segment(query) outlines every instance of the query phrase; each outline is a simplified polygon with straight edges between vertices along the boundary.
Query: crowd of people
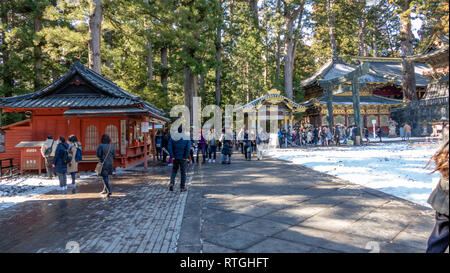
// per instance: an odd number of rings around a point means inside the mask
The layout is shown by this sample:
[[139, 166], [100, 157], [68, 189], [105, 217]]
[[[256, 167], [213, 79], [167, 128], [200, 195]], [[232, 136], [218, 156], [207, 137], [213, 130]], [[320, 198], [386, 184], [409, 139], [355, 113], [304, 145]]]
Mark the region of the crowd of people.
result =
[[[82, 146], [75, 135], [70, 135], [66, 141], [65, 137], [61, 136], [55, 141], [52, 136], [48, 136], [46, 142], [45, 140], [41, 147], [41, 153], [45, 160], [45, 164], [48, 178], [51, 179], [55, 176], [57, 176], [59, 180], [60, 189], [64, 195], [67, 191], [68, 187], [72, 187], [72, 193], [76, 193], [76, 178], [79, 177], [78, 170], [78, 164], [82, 159]], [[112, 192], [109, 182], [109, 177], [113, 172], [115, 153], [115, 148], [107, 134], [103, 134], [101, 138], [101, 143], [98, 147], [96, 153], [99, 163], [96, 169], [104, 184], [103, 191], [100, 193], [109, 196], [113, 193]], [[67, 184], [67, 175], [70, 175], [71, 179], [71, 183]]]
[[[202, 163], [215, 163], [217, 152], [222, 152], [222, 164], [230, 164], [233, 149], [244, 154], [246, 160], [250, 160], [255, 153], [258, 160], [262, 159], [263, 149], [270, 141], [269, 135], [263, 131], [250, 130], [242, 128], [239, 132], [227, 135], [224, 128], [218, 139], [214, 129], [210, 129], [206, 137], [201, 130], [199, 140], [195, 141], [182, 138], [176, 140], [164, 131], [156, 137], [156, 145], [157, 159], [163, 162], [167, 162], [167, 156], [172, 170], [170, 178], [169, 190], [173, 192], [176, 176], [179, 169], [181, 174], [180, 192], [186, 191], [186, 170], [187, 164], [198, 164], [200, 152], [202, 156]], [[436, 164], [435, 170], [441, 173], [441, 179], [427, 201], [436, 210], [436, 223], [428, 241], [427, 252], [444, 252], [448, 246], [449, 234], [449, 175], [448, 124], [443, 132], [443, 144], [429, 161]], [[69, 174], [72, 180], [70, 185], [76, 193], [76, 180], [78, 173], [78, 164], [82, 159], [82, 146], [75, 135], [70, 135], [67, 140], [61, 135], [56, 141], [50, 135], [40, 148], [45, 161], [48, 177], [52, 178], [55, 174], [58, 177], [61, 189], [65, 194], [67, 189], [67, 175]], [[332, 129], [326, 126], [319, 128], [297, 129], [293, 131], [280, 130], [278, 134], [280, 148], [284, 145], [297, 146], [319, 145], [326, 146], [335, 144], [346, 143], [358, 135], [358, 129], [355, 125], [348, 128], [339, 125]], [[108, 177], [113, 173], [114, 159], [116, 154], [115, 147], [107, 134], [103, 134], [96, 154], [99, 161], [96, 171], [102, 178], [104, 188], [101, 194], [111, 196], [112, 192]], [[407, 124], [402, 127], [406, 140], [410, 135], [411, 127]], [[368, 140], [368, 128], [363, 128], [364, 137]], [[180, 125], [177, 133], [182, 134], [183, 130]]]
[[[354, 125], [347, 127], [340, 125], [338, 125], [333, 128], [328, 126], [301, 128], [298, 127], [292, 130], [290, 129], [281, 129], [278, 133], [278, 142], [280, 148], [285, 147], [318, 146], [325, 146], [347, 144], [349, 140], [356, 141], [356, 137], [360, 135], [358, 127]], [[369, 130], [364, 127], [363, 132], [365, 133], [366, 141], [368, 143], [369, 135]], [[379, 134], [381, 137], [382, 132], [381, 128], [379, 128]]]

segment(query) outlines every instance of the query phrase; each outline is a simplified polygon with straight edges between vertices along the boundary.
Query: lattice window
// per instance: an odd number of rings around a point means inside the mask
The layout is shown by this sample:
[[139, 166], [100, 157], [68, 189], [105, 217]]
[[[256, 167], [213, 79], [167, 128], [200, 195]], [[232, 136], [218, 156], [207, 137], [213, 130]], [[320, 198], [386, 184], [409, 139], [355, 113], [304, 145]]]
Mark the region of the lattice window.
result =
[[106, 128], [106, 134], [108, 134], [109, 135], [111, 139], [111, 143], [115, 145], [117, 151], [119, 148], [119, 138], [118, 127], [114, 125], [108, 125]]
[[96, 151], [97, 148], [99, 144], [99, 140], [98, 131], [97, 127], [94, 125], [90, 125], [86, 128], [85, 143], [85, 150], [88, 151]]

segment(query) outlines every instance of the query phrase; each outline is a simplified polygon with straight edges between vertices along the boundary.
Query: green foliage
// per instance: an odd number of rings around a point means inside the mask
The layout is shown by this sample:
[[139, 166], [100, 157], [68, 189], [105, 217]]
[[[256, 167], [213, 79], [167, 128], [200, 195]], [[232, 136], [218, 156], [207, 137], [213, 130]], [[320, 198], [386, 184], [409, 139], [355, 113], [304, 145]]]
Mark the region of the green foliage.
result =
[[[204, 104], [215, 104], [216, 68], [220, 67], [220, 82], [223, 104], [242, 104], [257, 98], [273, 88], [283, 91], [283, 59], [285, 31], [285, 14], [300, 2], [272, 0], [259, 1], [259, 22], [255, 22], [254, 11], [248, 1], [218, 0], [179, 1], [109, 0], [103, 2], [102, 41], [101, 45], [102, 73], [126, 90], [141, 96], [153, 104], [167, 111], [175, 104], [184, 104], [184, 69], [187, 65], [198, 78], [202, 75], [205, 84], [198, 89]], [[75, 0], [16, 0], [12, 1], [1, 1], [0, 19], [0, 96], [11, 96], [33, 92], [52, 82], [65, 73], [76, 60], [88, 64], [89, 14], [89, 1]], [[378, 56], [395, 57], [400, 56], [399, 25], [399, 9], [394, 0], [378, 0], [376, 5], [365, 5], [369, 1], [335, 0], [333, 7], [336, 21], [335, 34], [339, 54], [347, 61], [358, 53], [359, 18], [364, 17], [367, 23], [364, 41], [372, 55], [376, 44]], [[330, 42], [325, 0], [309, 0], [304, 15], [295, 57], [293, 88], [295, 101], [300, 102], [304, 100], [304, 92], [300, 82], [309, 76], [331, 56]], [[420, 31], [421, 39], [419, 46], [426, 47], [434, 36], [448, 33], [448, 0], [413, 0], [410, 5], [411, 13], [423, 19], [423, 27]], [[36, 50], [40, 49], [42, 53], [42, 86], [36, 86]], [[146, 59], [148, 55], [147, 41], [152, 44], [153, 78], [149, 82]], [[168, 46], [168, 66], [164, 69], [161, 61], [161, 48]], [[276, 65], [277, 61], [277, 37], [280, 37], [280, 76], [277, 81]], [[3, 114], [3, 122], [13, 122], [24, 117]], [[163, 89], [161, 79], [166, 73], [168, 77], [167, 91]], [[36, 18], [43, 25], [40, 31], [35, 30]], [[222, 49], [219, 62], [216, 58], [218, 48]]]

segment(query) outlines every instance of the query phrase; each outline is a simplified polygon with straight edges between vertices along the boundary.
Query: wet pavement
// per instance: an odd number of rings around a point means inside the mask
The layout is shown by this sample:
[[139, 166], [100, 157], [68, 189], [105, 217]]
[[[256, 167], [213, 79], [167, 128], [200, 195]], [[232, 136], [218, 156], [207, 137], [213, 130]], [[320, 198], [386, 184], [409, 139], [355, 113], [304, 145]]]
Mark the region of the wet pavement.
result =
[[434, 224], [434, 211], [426, 207], [322, 173], [288, 162], [267, 158], [262, 161], [245, 161], [242, 155], [234, 153], [232, 165], [208, 165], [197, 169], [190, 188], [183, 219], [177, 252], [216, 253], [234, 253], [239, 252], [262, 253], [266, 252], [273, 253], [332, 253], [336, 252], [363, 253], [371, 252], [420, 253], [425, 251], [426, 243]]
[[263, 252], [331, 253], [336, 252], [424, 252], [427, 239], [434, 225], [434, 212], [430, 209], [399, 198], [294, 164], [269, 158], [249, 162], [235, 152], [232, 165], [206, 164], [190, 168], [188, 174], [188, 192], [180, 193], [177, 182], [174, 193], [168, 191], [170, 168], [166, 166], [152, 166], [146, 171], [139, 167], [111, 178], [113, 194], [110, 198], [102, 198], [99, 193], [103, 188], [98, 177], [77, 185], [77, 192], [64, 195], [54, 191], [0, 211], [0, 252], [61, 252], [130, 253], [145, 252], [149, 253], [188, 252], [206, 253]]
[[166, 166], [154, 166], [145, 171], [141, 168], [137, 168], [129, 174], [123, 173], [112, 177], [111, 184], [113, 193], [108, 199], [99, 194], [103, 187], [100, 177], [78, 183], [76, 194], [69, 188], [66, 194], [54, 191], [39, 196], [31, 200], [0, 211], [0, 252], [93, 252], [97, 253], [142, 252], [155, 252], [160, 253], [175, 252], [187, 193], [180, 193], [179, 189], [169, 193], [168, 187], [170, 168]]

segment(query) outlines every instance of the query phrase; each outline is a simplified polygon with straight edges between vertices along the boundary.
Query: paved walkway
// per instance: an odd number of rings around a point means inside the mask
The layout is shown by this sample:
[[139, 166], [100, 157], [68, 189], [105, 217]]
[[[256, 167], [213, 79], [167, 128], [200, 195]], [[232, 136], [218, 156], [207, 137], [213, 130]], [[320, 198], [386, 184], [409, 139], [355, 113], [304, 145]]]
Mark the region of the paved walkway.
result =
[[112, 185], [113, 195], [107, 199], [100, 197], [99, 193], [102, 189], [102, 182], [97, 178], [87, 182], [81, 182], [77, 188], [78, 192], [73, 195], [69, 189], [67, 196], [54, 191], [40, 196], [31, 201], [25, 202], [0, 211], [0, 252], [60, 252], [77, 251], [90, 253], [149, 252], [166, 253], [175, 252], [187, 194], [179, 191], [169, 192], [167, 187], [170, 168], [163, 166], [154, 166], [147, 171], [139, 173], [142, 169], [137, 168], [133, 174], [123, 174], [112, 178]]
[[235, 154], [231, 165], [208, 165], [197, 169], [189, 191], [177, 252], [219, 252], [223, 253], [242, 252], [260, 253], [265, 252], [352, 252], [399, 252], [404, 253], [425, 251], [427, 239], [434, 225], [433, 211], [425, 207], [318, 172], [290, 163], [267, 158], [262, 161], [245, 161], [241, 155]]
[[140, 168], [112, 179], [113, 197], [106, 199], [98, 197], [103, 185], [96, 179], [79, 184], [77, 193], [64, 195], [52, 192], [0, 211], [0, 252], [112, 252], [205, 252], [367, 252], [371, 251], [392, 252], [423, 252], [430, 232], [434, 225], [433, 211], [410, 202], [290, 163], [267, 158], [263, 161], [245, 161], [240, 154], [234, 154], [232, 165], [208, 164], [192, 168], [187, 178], [191, 181], [188, 193], [168, 192], [170, 167], [154, 166], [145, 172]]

